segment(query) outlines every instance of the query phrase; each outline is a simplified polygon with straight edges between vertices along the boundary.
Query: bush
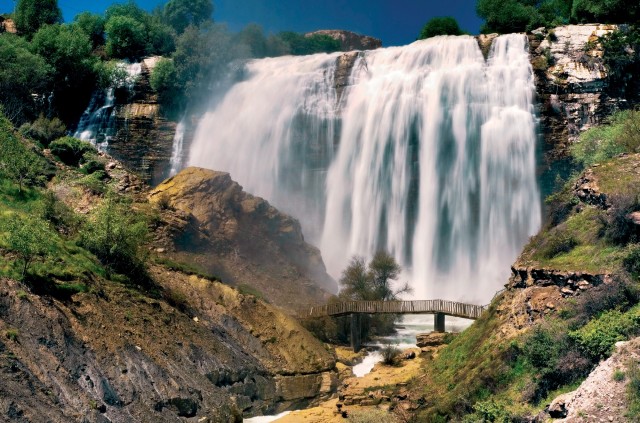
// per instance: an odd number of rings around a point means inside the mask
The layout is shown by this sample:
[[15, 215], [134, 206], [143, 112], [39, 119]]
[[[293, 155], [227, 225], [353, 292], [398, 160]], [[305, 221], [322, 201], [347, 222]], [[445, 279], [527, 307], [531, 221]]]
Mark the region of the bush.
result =
[[592, 320], [583, 327], [577, 330], [569, 332], [569, 335], [581, 348], [586, 354], [594, 360], [609, 356], [613, 347], [616, 342], [624, 340], [628, 337], [638, 333], [640, 326], [640, 310], [637, 306], [625, 313], [618, 310], [611, 310], [603, 313], [597, 318]]
[[49, 222], [59, 231], [63, 233], [68, 234], [76, 232], [80, 223], [74, 212], [65, 204], [57, 199], [56, 195], [51, 191], [46, 191], [42, 201], [42, 218]]
[[446, 17], [435, 17], [428, 21], [422, 29], [419, 35], [418, 39], [425, 39], [442, 35], [462, 35], [464, 32], [460, 28], [458, 23], [455, 18], [448, 16]]
[[142, 221], [125, 206], [118, 203], [112, 198], [107, 198], [102, 205], [95, 209], [81, 234], [80, 245], [92, 252], [110, 270], [132, 277], [146, 276], [141, 248], [146, 239], [148, 232], [146, 223]]
[[49, 254], [49, 241], [51, 233], [46, 223], [40, 219], [32, 218], [20, 218], [14, 215], [1, 229], [7, 233], [6, 240], [6, 245], [9, 250], [14, 252], [22, 262], [21, 273], [21, 279], [24, 280], [27, 274], [29, 266], [36, 260], [44, 257]]
[[381, 349], [382, 361], [385, 365], [395, 365], [398, 357], [401, 351], [396, 347], [388, 344]]
[[98, 160], [92, 158], [86, 159], [86, 153], [83, 157], [84, 163], [81, 168], [82, 172], [89, 175], [100, 171], [105, 172], [105, 164]]
[[538, 254], [545, 259], [551, 259], [561, 254], [568, 253], [578, 245], [577, 240], [562, 227], [557, 227], [550, 230], [541, 240], [541, 244], [538, 248]]
[[623, 259], [623, 265], [626, 271], [633, 275], [640, 275], [640, 245], [635, 244], [628, 247], [626, 256]]
[[39, 142], [46, 147], [54, 140], [64, 136], [66, 132], [66, 126], [59, 118], [55, 117], [51, 119], [45, 118], [42, 114], [40, 117], [30, 124], [25, 124], [20, 127], [20, 131], [22, 134]]
[[90, 143], [71, 137], [64, 137], [52, 142], [50, 145], [50, 149], [51, 153], [61, 160], [64, 163], [71, 166], [78, 166], [84, 155], [86, 153], [94, 150], [94, 148]]
[[606, 240], [614, 244], [621, 245], [625, 245], [631, 242], [635, 242], [640, 240], [640, 231], [629, 216], [633, 212], [640, 210], [640, 204], [636, 196], [622, 195], [613, 195], [608, 197], [608, 202], [612, 205], [602, 220], [603, 228], [602, 234]]

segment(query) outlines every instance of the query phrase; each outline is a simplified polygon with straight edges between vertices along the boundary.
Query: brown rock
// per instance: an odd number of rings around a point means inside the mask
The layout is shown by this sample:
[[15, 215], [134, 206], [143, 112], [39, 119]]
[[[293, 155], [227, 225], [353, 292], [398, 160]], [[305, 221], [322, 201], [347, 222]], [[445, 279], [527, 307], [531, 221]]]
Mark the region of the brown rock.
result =
[[553, 418], [562, 418], [566, 417], [568, 413], [567, 404], [573, 396], [571, 392], [567, 394], [564, 394], [559, 396], [555, 399], [553, 401], [550, 405], [548, 411], [549, 415]]
[[445, 344], [445, 340], [448, 335], [447, 333], [433, 331], [429, 333], [425, 334], [418, 334], [416, 337], [417, 341], [416, 344], [419, 348], [436, 347]]
[[[160, 203], [166, 208], [187, 215], [188, 225], [173, 235], [176, 251], [189, 254], [189, 259], [209, 272], [222, 278], [225, 282], [250, 285], [274, 303], [290, 309], [297, 309], [309, 304], [324, 302], [329, 294], [338, 291], [335, 283], [327, 274], [319, 250], [304, 241], [299, 222], [291, 217], [280, 212], [263, 199], [245, 193], [240, 185], [233, 181], [229, 174], [200, 168], [187, 168], [174, 177], [163, 182], [148, 195], [151, 203]], [[170, 216], [175, 217], [173, 212], [166, 212]]]

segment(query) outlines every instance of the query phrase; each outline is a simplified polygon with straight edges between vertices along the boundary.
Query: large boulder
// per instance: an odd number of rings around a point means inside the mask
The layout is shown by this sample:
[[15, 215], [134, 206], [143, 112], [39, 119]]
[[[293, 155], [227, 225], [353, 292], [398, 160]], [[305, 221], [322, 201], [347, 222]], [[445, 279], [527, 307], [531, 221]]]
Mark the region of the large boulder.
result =
[[247, 285], [259, 291], [271, 302], [290, 309], [294, 309], [327, 300], [329, 293], [337, 292], [337, 285], [327, 273], [318, 249], [308, 244], [304, 240], [299, 222], [295, 219], [280, 212], [263, 199], [244, 192], [241, 186], [232, 180], [230, 174], [200, 168], [190, 167], [162, 183], [149, 194], [150, 202], [160, 203], [168, 211], [166, 221], [174, 218], [183, 224], [174, 229], [170, 249], [218, 276], [225, 282], [238, 285]]

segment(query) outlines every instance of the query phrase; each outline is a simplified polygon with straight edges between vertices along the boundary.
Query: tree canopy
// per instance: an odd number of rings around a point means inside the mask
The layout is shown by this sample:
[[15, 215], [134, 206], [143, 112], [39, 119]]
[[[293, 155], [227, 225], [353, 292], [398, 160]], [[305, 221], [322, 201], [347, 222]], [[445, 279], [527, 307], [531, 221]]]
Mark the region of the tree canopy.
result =
[[16, 27], [19, 33], [27, 35], [29, 37], [38, 31], [44, 24], [53, 24], [62, 22], [62, 14], [56, 0], [19, 0], [16, 6], [15, 13], [15, 21]]
[[424, 39], [442, 35], [460, 35], [464, 34], [455, 18], [447, 16], [449, 17], [435, 17], [428, 21], [422, 29], [419, 35], [418, 39]]
[[164, 7], [163, 14], [164, 20], [180, 35], [189, 25], [198, 26], [205, 22], [210, 21], [213, 13], [214, 7], [211, 0], [170, 0]]

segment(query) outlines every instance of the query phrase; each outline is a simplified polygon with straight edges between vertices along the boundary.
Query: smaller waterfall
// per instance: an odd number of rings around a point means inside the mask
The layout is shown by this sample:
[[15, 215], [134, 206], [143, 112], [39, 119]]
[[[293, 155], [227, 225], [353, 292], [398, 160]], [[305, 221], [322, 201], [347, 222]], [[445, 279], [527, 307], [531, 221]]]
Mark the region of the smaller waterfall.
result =
[[186, 116], [178, 123], [174, 137], [172, 147], [172, 154], [170, 160], [170, 172], [169, 176], [173, 176], [179, 172], [182, 168], [183, 150], [183, 145], [185, 133], [186, 123]]
[[87, 108], [82, 115], [77, 128], [73, 136], [82, 140], [90, 142], [101, 150], [105, 150], [108, 146], [110, 142], [116, 134], [115, 120], [116, 116], [115, 109], [115, 92], [116, 88], [126, 87], [130, 91], [133, 87], [137, 78], [142, 73], [142, 68], [141, 63], [128, 64], [124, 63], [117, 65], [127, 73], [123, 81], [110, 87], [103, 91], [96, 92], [92, 98]]

